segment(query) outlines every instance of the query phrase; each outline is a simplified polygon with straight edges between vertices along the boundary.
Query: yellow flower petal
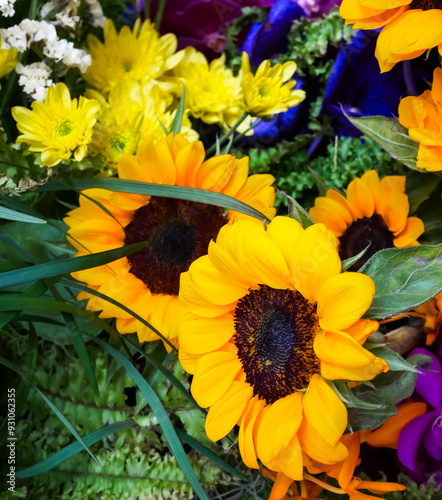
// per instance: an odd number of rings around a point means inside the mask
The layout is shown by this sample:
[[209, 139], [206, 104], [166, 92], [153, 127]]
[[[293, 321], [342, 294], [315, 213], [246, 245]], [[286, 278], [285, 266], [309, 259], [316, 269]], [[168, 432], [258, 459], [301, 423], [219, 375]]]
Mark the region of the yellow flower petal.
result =
[[238, 443], [242, 459], [247, 467], [252, 468], [259, 468], [255, 446], [255, 434], [254, 429], [256, 421], [260, 415], [265, 405], [265, 401], [261, 400], [254, 396], [250, 401], [246, 410], [241, 420], [238, 435]]
[[317, 311], [321, 328], [325, 330], [341, 330], [349, 327], [359, 319], [366, 311], [369, 307], [375, 294], [375, 286], [373, 280], [364, 274], [348, 272], [332, 277], [324, 283], [317, 293]]
[[324, 380], [324, 379], [315, 373], [310, 381], [307, 391], [304, 397], [303, 404], [305, 417], [316, 431], [325, 440], [332, 446], [335, 446], [343, 434], [347, 425], [347, 411], [345, 406], [336, 394]]

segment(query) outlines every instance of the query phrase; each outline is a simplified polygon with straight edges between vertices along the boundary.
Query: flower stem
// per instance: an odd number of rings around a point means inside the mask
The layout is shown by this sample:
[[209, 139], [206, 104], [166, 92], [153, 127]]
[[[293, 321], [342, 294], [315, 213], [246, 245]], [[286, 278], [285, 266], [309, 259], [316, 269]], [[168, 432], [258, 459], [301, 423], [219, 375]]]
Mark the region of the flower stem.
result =
[[166, 4], [166, 0], [159, 0], [158, 3], [157, 10], [155, 18], [155, 28], [159, 33], [161, 25], [165, 9]]
[[233, 144], [237, 143], [240, 139], [246, 135], [250, 130], [252, 130], [262, 122], [262, 118], [258, 118], [255, 123], [254, 123], [246, 130], [240, 134], [236, 137], [235, 138], [232, 143]]
[[347, 494], [347, 492], [340, 488], [334, 487], [323, 481], [305, 472], [304, 471], [303, 477], [307, 480], [314, 483], [331, 492], [339, 494]]
[[[224, 134], [219, 138], [218, 145], [221, 146], [236, 130], [247, 117], [248, 115], [245, 111], [233, 126]], [[206, 152], [206, 157], [210, 156], [215, 152], [216, 148], [216, 144], [213, 144]]]

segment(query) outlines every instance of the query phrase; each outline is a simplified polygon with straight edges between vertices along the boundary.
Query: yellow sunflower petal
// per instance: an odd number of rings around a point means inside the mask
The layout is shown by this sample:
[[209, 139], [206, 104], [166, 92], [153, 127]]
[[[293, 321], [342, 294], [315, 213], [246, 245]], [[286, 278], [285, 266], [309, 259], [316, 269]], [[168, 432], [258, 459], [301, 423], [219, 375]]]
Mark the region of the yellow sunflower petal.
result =
[[233, 314], [229, 313], [223, 315], [215, 318], [205, 318], [189, 313], [183, 316], [179, 325], [179, 330], [180, 346], [189, 353], [196, 354], [201, 354], [212, 351], [219, 348], [231, 339], [235, 333]]
[[205, 408], [210, 406], [217, 402], [225, 393], [242, 367], [241, 363], [235, 354], [227, 352], [218, 351], [204, 355], [199, 359], [191, 388], [192, 394], [200, 406]]
[[335, 446], [331, 446], [313, 427], [306, 418], [304, 418], [299, 429], [298, 434], [302, 450], [313, 459], [324, 464], [332, 464], [344, 460], [348, 455], [348, 449], [339, 441]]
[[290, 262], [290, 270], [294, 283], [295, 288], [308, 300], [313, 303], [317, 300], [318, 291], [328, 279], [340, 273], [341, 267], [341, 262], [336, 247], [336, 238], [331, 231], [326, 228], [323, 224], [314, 224], [306, 229], [303, 233], [296, 248], [293, 249], [293, 253]]
[[305, 417], [316, 431], [320, 434], [322, 438], [328, 442], [331, 446], [335, 446], [343, 434], [347, 425], [347, 411], [345, 406], [336, 394], [324, 380], [324, 379], [315, 373], [310, 381], [308, 388], [303, 401], [303, 405]]
[[223, 397], [213, 405], [210, 408], [206, 418], [205, 427], [207, 435], [212, 441], [216, 441], [226, 436], [238, 422], [248, 402], [252, 397], [253, 389], [247, 382], [234, 381]]
[[267, 228], [267, 235], [279, 248], [287, 264], [289, 265], [294, 250], [299, 244], [300, 239], [302, 238], [303, 230], [302, 226], [293, 218], [279, 216], [274, 218]]
[[362, 179], [356, 178], [348, 185], [347, 192], [347, 200], [355, 217], [358, 218], [371, 217], [373, 214], [375, 206], [372, 194], [368, 186]]
[[238, 435], [238, 443], [242, 459], [247, 467], [252, 468], [259, 468], [255, 446], [255, 434], [254, 429], [256, 421], [260, 415], [265, 405], [265, 401], [261, 400], [254, 396], [250, 401], [246, 410], [241, 420]]
[[324, 378], [330, 380], [338, 380], [340, 379], [358, 381], [370, 380], [378, 374], [389, 370], [388, 364], [381, 358], [376, 357], [370, 352], [358, 344], [354, 339], [344, 332], [319, 332], [314, 339], [314, 350], [316, 354], [321, 361], [321, 373]]
[[175, 159], [174, 159], [176, 167], [176, 184], [179, 186], [196, 187], [195, 178], [198, 170], [204, 159], [205, 153], [204, 148], [201, 142], [197, 141], [187, 145], [177, 152]]
[[349, 327], [359, 319], [366, 311], [369, 307], [375, 294], [375, 286], [373, 280], [364, 274], [348, 272], [332, 277], [324, 283], [317, 293], [317, 311], [321, 328], [325, 330], [341, 330]]
[[303, 393], [297, 392], [278, 400], [264, 409], [262, 418], [257, 431], [256, 446], [258, 456], [265, 465], [269, 465], [276, 456], [284, 450], [296, 434], [302, 419], [302, 407]]
[[424, 224], [422, 220], [416, 217], [408, 217], [405, 226], [401, 233], [394, 239], [394, 245], [399, 248], [406, 247], [412, 245], [414, 245], [416, 240], [424, 233], [425, 229]]
[[299, 441], [298, 436], [295, 434], [288, 445], [273, 459], [269, 466], [272, 470], [281, 471], [287, 476], [295, 480], [299, 481], [303, 479], [303, 459], [301, 447]]

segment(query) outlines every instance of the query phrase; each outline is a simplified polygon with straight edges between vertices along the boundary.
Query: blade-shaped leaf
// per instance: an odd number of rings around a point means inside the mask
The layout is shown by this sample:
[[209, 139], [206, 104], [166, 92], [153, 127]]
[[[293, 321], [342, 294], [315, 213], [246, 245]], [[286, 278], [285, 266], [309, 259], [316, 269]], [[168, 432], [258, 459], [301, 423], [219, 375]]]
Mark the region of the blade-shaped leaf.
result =
[[301, 224], [304, 229], [314, 224], [314, 222], [311, 218], [306, 210], [292, 197], [283, 191], [276, 189], [277, 194], [282, 194], [285, 198], [287, 202], [288, 206], [288, 216], [296, 220]]
[[13, 210], [4, 207], [0, 207], [0, 218], [10, 220], [22, 222], [27, 223], [46, 224], [47, 221], [39, 218]]
[[169, 133], [172, 133], [177, 134], [181, 132], [182, 123], [184, 111], [185, 95], [184, 87], [183, 86], [182, 95], [174, 117]]

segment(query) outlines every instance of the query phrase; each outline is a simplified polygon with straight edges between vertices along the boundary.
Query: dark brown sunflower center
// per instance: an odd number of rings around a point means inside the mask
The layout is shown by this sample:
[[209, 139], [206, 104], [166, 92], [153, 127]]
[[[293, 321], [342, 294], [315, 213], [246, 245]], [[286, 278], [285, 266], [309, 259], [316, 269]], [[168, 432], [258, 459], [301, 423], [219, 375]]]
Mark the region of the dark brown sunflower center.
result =
[[347, 259], [356, 255], [369, 245], [370, 245], [363, 257], [350, 268], [351, 271], [357, 271], [367, 262], [370, 257], [380, 250], [393, 247], [393, 243], [394, 235], [389, 229], [380, 215], [376, 214], [372, 216], [358, 219], [351, 224], [343, 235], [339, 238], [340, 246], [339, 254], [342, 260]]
[[247, 382], [253, 387], [253, 395], [265, 400], [268, 405], [298, 390], [306, 388], [313, 374], [319, 372], [320, 363], [313, 350], [313, 341], [318, 328], [318, 319], [315, 305], [311, 304], [297, 291], [274, 289], [266, 285], [260, 285], [259, 289], [251, 291], [239, 301], [235, 310], [235, 335], [234, 340], [238, 350], [238, 356], [242, 363]]
[[126, 228], [126, 237], [124, 243], [129, 244], [141, 241], [149, 241], [148, 246], [136, 253], [128, 257], [131, 272], [145, 283], [152, 293], [159, 294], [177, 295], [179, 290], [179, 279], [181, 273], [187, 271], [191, 263], [199, 257], [206, 254], [210, 240], [215, 238], [219, 230], [227, 221], [221, 208], [209, 205], [193, 202], [160, 197], [153, 197], [148, 204], [135, 211], [132, 220]]
[[425, 10], [438, 9], [442, 9], [442, 1], [440, 0], [412, 0], [411, 4], [410, 5], [410, 9], [420, 9]]

